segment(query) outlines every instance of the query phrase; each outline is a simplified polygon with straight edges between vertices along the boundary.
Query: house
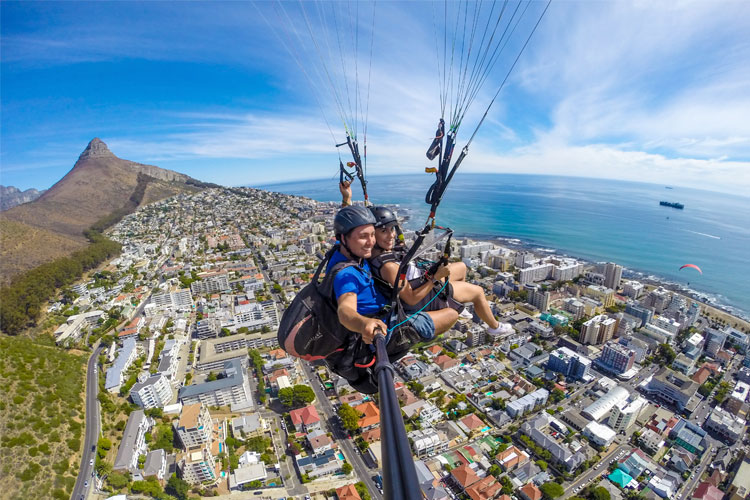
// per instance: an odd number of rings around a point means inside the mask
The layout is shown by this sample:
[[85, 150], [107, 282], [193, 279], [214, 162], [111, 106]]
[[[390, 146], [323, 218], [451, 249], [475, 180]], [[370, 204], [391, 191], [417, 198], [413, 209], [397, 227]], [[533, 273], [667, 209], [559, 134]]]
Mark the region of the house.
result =
[[495, 499], [500, 493], [502, 486], [493, 476], [489, 474], [477, 482], [468, 487], [465, 492], [472, 500], [488, 500]]
[[160, 480], [164, 479], [166, 471], [166, 453], [164, 449], [160, 449], [149, 452], [146, 457], [142, 474], [143, 478], [154, 477]]
[[290, 417], [295, 428], [299, 432], [303, 432], [307, 433], [320, 428], [320, 418], [316, 409], [312, 404], [303, 408], [290, 411]]
[[519, 489], [519, 493], [520, 497], [526, 500], [541, 500], [542, 496], [542, 492], [537, 486], [532, 483], [529, 483]]
[[475, 483], [480, 479], [474, 470], [467, 463], [451, 470], [450, 475], [456, 485], [460, 490], [462, 492]]
[[336, 495], [339, 500], [362, 500], [356, 489], [354, 484], [349, 484], [336, 489]]
[[339, 397], [339, 401], [342, 405], [347, 404], [352, 407], [355, 407], [365, 402], [363, 393], [356, 392], [351, 394], [347, 394]]
[[361, 436], [363, 440], [369, 443], [373, 443], [379, 441], [381, 437], [381, 429], [379, 426], [372, 429], [362, 432]]
[[509, 472], [513, 471], [529, 462], [529, 455], [515, 446], [511, 446], [504, 451], [499, 453], [495, 457], [495, 459], [498, 464], [504, 471]]
[[516, 486], [521, 486], [526, 484], [530, 482], [541, 470], [535, 463], [528, 460], [523, 465], [519, 465], [513, 472], [513, 476], [512, 481]]
[[707, 482], [701, 482], [698, 486], [694, 491], [691, 496], [691, 500], [722, 500], [723, 496], [723, 492], [714, 486]]
[[371, 401], [370, 401], [356, 407], [356, 409], [362, 416], [358, 423], [360, 429], [368, 430], [380, 425], [380, 413], [378, 407]]
[[434, 362], [442, 371], [446, 371], [455, 368], [459, 365], [459, 361], [446, 355], [439, 355]]
[[307, 434], [307, 440], [310, 447], [315, 455], [319, 455], [331, 449], [332, 449], [333, 442], [331, 438], [322, 430], [319, 429], [314, 431]]
[[425, 349], [424, 353], [427, 357], [432, 358], [436, 358], [439, 354], [443, 352], [443, 348], [441, 346], [437, 345], [433, 345]]
[[259, 413], [254, 413], [234, 418], [231, 422], [233, 434], [239, 437], [249, 438], [263, 435], [268, 426], [266, 422]]
[[686, 450], [675, 447], [669, 461], [669, 466], [673, 469], [681, 473], [691, 470], [692, 465], [695, 460], [695, 455]]
[[468, 434], [475, 432], [486, 432], [490, 428], [478, 417], [473, 413], [466, 416], [459, 420], [459, 423], [465, 427]]

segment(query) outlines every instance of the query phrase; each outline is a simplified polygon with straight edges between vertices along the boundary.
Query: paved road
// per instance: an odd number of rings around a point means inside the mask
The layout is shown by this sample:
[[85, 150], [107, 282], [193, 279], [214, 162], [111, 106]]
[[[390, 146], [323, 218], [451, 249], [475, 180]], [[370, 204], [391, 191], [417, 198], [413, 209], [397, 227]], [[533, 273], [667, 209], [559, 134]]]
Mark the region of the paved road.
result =
[[617, 456], [620, 452], [626, 452], [633, 448], [627, 442], [618, 446], [602, 457], [598, 465], [584, 473], [580, 476], [572, 483], [567, 487], [565, 493], [562, 498], [563, 500], [572, 496], [576, 495], [575, 489], [580, 486], [584, 486], [608, 469], [610, 460]]
[[352, 466], [354, 471], [361, 481], [365, 483], [371, 495], [374, 500], [382, 500], [382, 496], [371, 477], [376, 474], [368, 468], [358, 450], [351, 440], [347, 439], [345, 432], [337, 425], [335, 425], [336, 419], [332, 404], [328, 399], [324, 392], [320, 387], [319, 380], [307, 363], [302, 362], [303, 369], [313, 389], [325, 416], [324, 420], [328, 423], [334, 436], [347, 460]]
[[[98, 369], [97, 365], [98, 357], [102, 350], [102, 346], [97, 346], [88, 361], [86, 383], [85, 439], [79, 474], [72, 495], [72, 500], [78, 500], [87, 496], [94, 482], [93, 473], [94, 467], [90, 462], [95, 459], [96, 453], [95, 448], [98, 441], [100, 426], [100, 418], [98, 404]], [[84, 483], [89, 483], [85, 488]]]

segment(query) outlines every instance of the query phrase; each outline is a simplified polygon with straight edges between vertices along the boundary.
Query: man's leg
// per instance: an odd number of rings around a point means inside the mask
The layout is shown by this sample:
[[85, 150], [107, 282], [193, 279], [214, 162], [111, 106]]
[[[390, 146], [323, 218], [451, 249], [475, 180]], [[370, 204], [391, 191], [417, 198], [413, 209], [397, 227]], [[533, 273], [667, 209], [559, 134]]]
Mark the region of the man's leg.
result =
[[432, 311], [425, 313], [428, 314], [434, 323], [435, 335], [438, 335], [446, 332], [454, 325], [458, 318], [458, 312], [450, 307], [436, 311]]
[[467, 266], [462, 262], [450, 262], [448, 266], [450, 274], [450, 281], [454, 283], [459, 281], [461, 282], [465, 281], [466, 276], [467, 272]]
[[492, 313], [483, 289], [479, 286], [464, 282], [452, 282], [453, 290], [453, 298], [458, 301], [463, 303], [468, 302], [473, 302], [476, 314], [492, 329], [498, 328], [499, 324]]

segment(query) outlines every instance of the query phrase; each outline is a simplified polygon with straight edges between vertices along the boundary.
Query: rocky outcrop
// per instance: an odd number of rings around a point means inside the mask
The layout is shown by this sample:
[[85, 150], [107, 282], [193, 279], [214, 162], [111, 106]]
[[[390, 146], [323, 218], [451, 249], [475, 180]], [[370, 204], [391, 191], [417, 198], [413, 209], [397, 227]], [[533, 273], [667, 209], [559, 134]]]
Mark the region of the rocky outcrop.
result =
[[21, 204], [33, 201], [43, 194], [46, 190], [39, 191], [33, 188], [22, 191], [13, 186], [4, 186], [0, 185], [0, 211], [4, 211]]

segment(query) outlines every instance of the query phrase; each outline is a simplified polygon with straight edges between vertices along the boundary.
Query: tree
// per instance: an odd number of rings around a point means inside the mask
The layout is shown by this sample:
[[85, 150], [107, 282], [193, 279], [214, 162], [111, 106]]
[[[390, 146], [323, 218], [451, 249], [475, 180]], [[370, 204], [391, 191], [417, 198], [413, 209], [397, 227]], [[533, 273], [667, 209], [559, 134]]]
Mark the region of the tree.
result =
[[546, 471], [548, 467], [548, 465], [545, 461], [540, 459], [535, 462], [536, 464], [542, 471]]
[[371, 500], [371, 497], [369, 492], [366, 486], [362, 481], [355, 483], [355, 488], [357, 492], [362, 500]]
[[286, 387], [279, 390], [278, 395], [279, 402], [286, 408], [290, 409], [294, 407], [294, 389], [290, 387]]
[[337, 413], [340, 418], [342, 422], [343, 427], [351, 432], [355, 431], [358, 427], [359, 419], [359, 413], [355, 410], [348, 404], [344, 403], [338, 410]]
[[609, 492], [606, 488], [599, 486], [594, 489], [592, 493], [592, 499], [595, 500], [610, 500], [610, 496]]
[[550, 396], [550, 398], [553, 403], [557, 403], [565, 399], [565, 393], [561, 390], [557, 388], [554, 388]]
[[347, 462], [344, 462], [341, 468], [341, 470], [344, 475], [349, 475], [352, 471], [353, 469], [352, 465]]
[[663, 360], [666, 365], [671, 365], [675, 358], [676, 354], [672, 347], [667, 344], [662, 344], [659, 346], [658, 353], [659, 357]]
[[129, 473], [128, 475], [115, 472], [111, 472], [107, 478], [107, 482], [114, 488], [118, 490], [127, 486], [130, 481]]
[[500, 482], [502, 485], [501, 493], [507, 495], [509, 495], [513, 493], [514, 489], [513, 483], [511, 481], [507, 476], [503, 476], [500, 478]]
[[563, 487], [559, 484], [555, 482], [551, 481], [543, 484], [540, 488], [545, 499], [550, 500], [557, 498], [563, 495], [564, 491]]
[[487, 470], [489, 474], [496, 478], [500, 476], [502, 474], [502, 470], [501, 469], [498, 465], [494, 464]]
[[170, 478], [166, 486], [165, 491], [167, 493], [174, 496], [179, 500], [187, 500], [190, 487], [189, 483], [177, 477], [174, 473]]

